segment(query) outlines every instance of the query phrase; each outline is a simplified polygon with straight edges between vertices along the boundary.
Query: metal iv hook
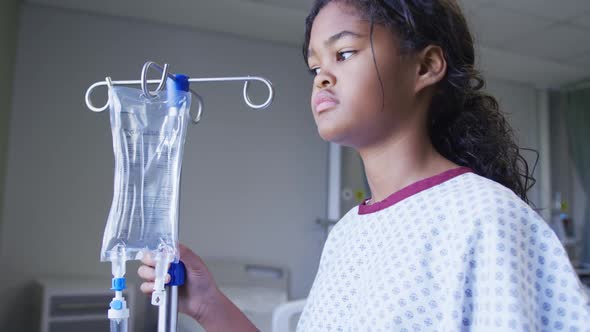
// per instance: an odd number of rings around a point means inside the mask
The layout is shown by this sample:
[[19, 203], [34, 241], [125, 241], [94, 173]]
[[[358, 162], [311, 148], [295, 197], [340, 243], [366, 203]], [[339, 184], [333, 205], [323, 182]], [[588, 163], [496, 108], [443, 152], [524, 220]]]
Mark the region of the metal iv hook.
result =
[[[170, 65], [166, 64], [163, 67], [152, 61], [148, 61], [143, 66], [141, 74], [141, 80], [127, 81], [112, 81], [109, 76], [103, 81], [92, 84], [87, 91], [85, 97], [86, 103], [89, 109], [95, 112], [102, 112], [108, 108], [109, 104], [108, 101], [105, 106], [99, 108], [94, 106], [90, 100], [90, 96], [96, 87], [105, 85], [111, 87], [114, 85], [135, 85], [140, 84], [143, 92], [146, 97], [151, 98], [155, 97], [163, 88], [167, 78], [175, 80], [175, 76], [167, 72]], [[244, 81], [243, 94], [244, 102], [251, 108], [255, 110], [259, 110], [267, 108], [272, 102], [274, 98], [274, 90], [271, 82], [264, 78], [258, 77], [244, 76], [246, 77], [229, 77], [207, 78], [191, 78], [187, 81], [191, 83], [217, 82], [236, 81]], [[258, 81], [264, 83], [268, 89], [269, 94], [267, 100], [261, 104], [254, 104], [250, 99], [248, 95], [248, 89], [250, 81]], [[197, 124], [201, 119], [204, 106], [203, 98], [194, 90], [189, 88], [190, 92], [198, 99], [198, 108], [197, 115], [192, 121]], [[161, 73], [161, 78], [158, 80], [147, 80], [147, 73], [152, 67]], [[159, 84], [153, 92], [148, 89], [148, 84]]]

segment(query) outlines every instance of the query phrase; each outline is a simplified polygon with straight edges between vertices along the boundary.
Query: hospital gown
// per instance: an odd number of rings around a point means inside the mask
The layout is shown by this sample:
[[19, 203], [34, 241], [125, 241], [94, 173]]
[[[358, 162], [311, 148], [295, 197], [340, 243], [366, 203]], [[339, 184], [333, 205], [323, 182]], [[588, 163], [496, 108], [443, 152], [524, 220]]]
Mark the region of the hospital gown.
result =
[[510, 190], [493, 181], [477, 175], [464, 168], [457, 168], [418, 182], [373, 205], [362, 205], [353, 209], [340, 220], [329, 235], [324, 247], [318, 271], [297, 328], [298, 332], [319, 331], [590, 331], [590, 307], [587, 293], [574, 271], [559, 240], [540, 216]]

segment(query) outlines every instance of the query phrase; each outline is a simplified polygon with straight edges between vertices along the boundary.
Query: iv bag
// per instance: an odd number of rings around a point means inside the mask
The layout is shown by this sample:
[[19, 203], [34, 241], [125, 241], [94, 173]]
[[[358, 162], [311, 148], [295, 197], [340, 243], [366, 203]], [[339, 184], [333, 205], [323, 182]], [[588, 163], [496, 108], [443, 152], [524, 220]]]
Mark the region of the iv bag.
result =
[[101, 252], [101, 261], [121, 261], [140, 259], [144, 251], [163, 254], [168, 257], [167, 261], [178, 261], [178, 233], [179, 189], [183, 151], [188, 123], [190, 119], [189, 111], [191, 100], [190, 92], [178, 90], [172, 80], [168, 79], [167, 90], [158, 93], [155, 98], [146, 97], [140, 89], [115, 86], [109, 88], [110, 117], [115, 161], [115, 169], [113, 198], [104, 234]]

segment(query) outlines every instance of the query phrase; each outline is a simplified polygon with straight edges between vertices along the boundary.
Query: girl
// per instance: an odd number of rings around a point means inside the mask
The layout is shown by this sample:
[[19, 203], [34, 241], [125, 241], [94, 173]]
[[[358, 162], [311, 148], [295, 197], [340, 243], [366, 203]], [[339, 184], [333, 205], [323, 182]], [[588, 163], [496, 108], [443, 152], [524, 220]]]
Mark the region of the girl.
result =
[[[362, 156], [372, 197], [343, 217], [331, 232], [324, 247], [318, 272], [298, 326], [298, 331], [506, 331], [538, 331], [545, 330], [590, 331], [590, 304], [561, 244], [547, 225], [527, 204], [527, 191], [534, 181], [528, 174], [528, 166], [495, 99], [481, 91], [484, 81], [475, 69], [473, 38], [455, 0], [316, 0], [306, 23], [304, 57], [313, 76], [312, 110], [321, 138], [353, 148]], [[180, 303], [181, 311], [190, 314], [209, 331], [252, 331], [257, 330], [217, 288], [203, 262], [187, 248], [181, 247], [181, 256], [188, 269], [188, 280]], [[141, 289], [148, 294], [153, 286], [153, 262], [148, 258], [138, 272], [146, 281]]]

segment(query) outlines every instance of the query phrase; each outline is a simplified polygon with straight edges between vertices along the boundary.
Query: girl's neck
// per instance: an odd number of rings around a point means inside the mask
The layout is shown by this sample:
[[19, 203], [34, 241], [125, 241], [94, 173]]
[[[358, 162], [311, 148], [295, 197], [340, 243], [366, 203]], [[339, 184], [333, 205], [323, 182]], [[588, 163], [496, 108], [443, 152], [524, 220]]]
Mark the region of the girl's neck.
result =
[[372, 194], [371, 203], [382, 201], [390, 195], [415, 182], [438, 174], [458, 166], [445, 158], [436, 151], [432, 145], [426, 131], [417, 131], [413, 129], [398, 132], [376, 144], [359, 149], [358, 151], [363, 161], [368, 182]]

